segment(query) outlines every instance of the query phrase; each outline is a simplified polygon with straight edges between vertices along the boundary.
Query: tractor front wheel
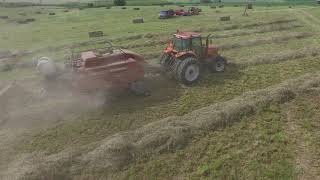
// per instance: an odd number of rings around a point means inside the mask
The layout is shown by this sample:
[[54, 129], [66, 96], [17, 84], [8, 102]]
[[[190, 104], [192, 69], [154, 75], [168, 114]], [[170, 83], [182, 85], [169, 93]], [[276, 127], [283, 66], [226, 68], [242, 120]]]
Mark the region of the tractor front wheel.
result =
[[226, 67], [226, 62], [225, 58], [222, 57], [222, 56], [218, 56], [212, 60], [211, 69], [212, 72], [224, 72]]
[[194, 58], [192, 57], [187, 57], [189, 58], [184, 59], [177, 68], [177, 71], [176, 76], [177, 74], [177, 79], [182, 83], [186, 85], [190, 85], [194, 83], [199, 79], [200, 75], [200, 65], [198, 61]]

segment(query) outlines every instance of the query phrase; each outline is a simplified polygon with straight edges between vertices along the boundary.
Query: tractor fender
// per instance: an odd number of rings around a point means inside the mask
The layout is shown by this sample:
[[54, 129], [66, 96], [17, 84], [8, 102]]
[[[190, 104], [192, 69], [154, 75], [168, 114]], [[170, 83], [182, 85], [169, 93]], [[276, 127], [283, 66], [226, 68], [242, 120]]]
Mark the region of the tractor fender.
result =
[[197, 59], [197, 55], [193, 52], [191, 51], [187, 51], [189, 52], [181, 52], [176, 54], [175, 57], [178, 59], [185, 59], [187, 57], [192, 57]]

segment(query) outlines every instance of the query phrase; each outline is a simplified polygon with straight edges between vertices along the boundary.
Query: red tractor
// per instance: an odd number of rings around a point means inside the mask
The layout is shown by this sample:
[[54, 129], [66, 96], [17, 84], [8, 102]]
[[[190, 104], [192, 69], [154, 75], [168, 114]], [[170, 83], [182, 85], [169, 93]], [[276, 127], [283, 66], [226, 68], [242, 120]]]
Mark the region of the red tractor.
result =
[[186, 85], [191, 85], [199, 79], [203, 69], [205, 67], [214, 72], [222, 72], [225, 70], [226, 62], [225, 58], [219, 55], [217, 47], [209, 44], [210, 38], [210, 34], [205, 38], [201, 37], [201, 34], [193, 32], [178, 32], [172, 36], [173, 37], [164, 51], [160, 59], [160, 63], [162, 67], [165, 72], [173, 72], [173, 74], [177, 80]]
[[183, 10], [185, 9], [178, 9], [180, 10], [176, 10], [175, 13], [177, 16], [189, 16], [192, 14], [188, 11]]

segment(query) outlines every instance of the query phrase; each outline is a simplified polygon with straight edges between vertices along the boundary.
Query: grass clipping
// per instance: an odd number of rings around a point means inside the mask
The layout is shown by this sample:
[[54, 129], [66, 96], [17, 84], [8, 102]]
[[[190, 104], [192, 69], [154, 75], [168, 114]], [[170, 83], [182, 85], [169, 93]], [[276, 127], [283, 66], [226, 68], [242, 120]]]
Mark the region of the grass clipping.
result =
[[[299, 95], [310, 91], [319, 90], [320, 80], [320, 73], [307, 74], [296, 79], [288, 80], [280, 84], [264, 89], [245, 93], [238, 97], [228, 101], [214, 104], [197, 110], [181, 116], [173, 116], [151, 123], [132, 131], [118, 133], [92, 145], [86, 145], [80, 149], [89, 149], [84, 151], [76, 149], [82, 153], [72, 151], [68, 152], [64, 151], [60, 153], [51, 155], [44, 157], [40, 157], [41, 161], [36, 161], [40, 164], [29, 166], [23, 163], [13, 167], [9, 165], [10, 169], [16, 169], [22, 179], [31, 176], [30, 178], [43, 177], [56, 177], [56, 172], [65, 172], [64, 177], [76, 176], [87, 172], [91, 173], [98, 171], [111, 172], [124, 166], [138, 158], [153, 154], [169, 151], [184, 147], [190, 140], [193, 136], [224, 127], [240, 120], [245, 116], [251, 115], [273, 103], [284, 103], [289, 101]], [[58, 171], [60, 167], [64, 171]], [[10, 177], [7, 171], [6, 177]], [[18, 163], [11, 163], [15, 165]], [[61, 177], [61, 174], [57, 176]]]

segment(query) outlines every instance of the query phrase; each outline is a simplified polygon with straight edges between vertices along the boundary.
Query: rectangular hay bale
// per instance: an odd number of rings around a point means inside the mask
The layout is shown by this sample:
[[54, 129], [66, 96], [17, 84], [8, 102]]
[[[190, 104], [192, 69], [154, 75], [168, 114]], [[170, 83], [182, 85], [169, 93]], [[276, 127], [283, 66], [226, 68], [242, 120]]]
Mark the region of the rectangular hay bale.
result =
[[103, 36], [103, 32], [101, 31], [91, 31], [93, 32], [88, 32], [90, 38], [95, 37], [102, 37]]
[[230, 16], [222, 16], [224, 17], [220, 17], [220, 21], [230, 21], [231, 17], [230, 19]]

